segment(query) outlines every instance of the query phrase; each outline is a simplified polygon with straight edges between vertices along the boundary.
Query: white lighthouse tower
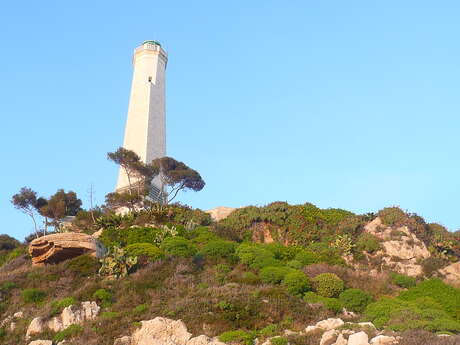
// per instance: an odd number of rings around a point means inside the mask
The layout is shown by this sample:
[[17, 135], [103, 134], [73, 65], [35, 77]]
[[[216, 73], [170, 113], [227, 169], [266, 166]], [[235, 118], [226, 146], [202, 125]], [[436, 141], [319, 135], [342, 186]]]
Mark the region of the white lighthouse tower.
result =
[[[140, 46], [135, 49], [133, 59], [133, 75], [123, 147], [136, 152], [144, 163], [149, 163], [154, 159], [166, 156], [165, 87], [165, 73], [167, 62], [167, 54], [162, 48], [159, 42], [155, 41], [144, 41]], [[123, 169], [120, 169], [117, 186], [117, 190], [123, 190], [129, 186], [127, 177]], [[154, 179], [151, 196], [159, 201], [162, 188], [159, 179]]]

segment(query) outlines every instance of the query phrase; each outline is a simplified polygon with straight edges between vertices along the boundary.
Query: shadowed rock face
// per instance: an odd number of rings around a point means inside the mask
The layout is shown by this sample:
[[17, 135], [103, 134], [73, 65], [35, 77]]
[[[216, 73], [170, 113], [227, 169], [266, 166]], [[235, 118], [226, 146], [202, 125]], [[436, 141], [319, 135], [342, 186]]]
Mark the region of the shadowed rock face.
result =
[[57, 263], [84, 254], [88, 253], [96, 257], [100, 258], [105, 255], [106, 250], [100, 241], [87, 234], [70, 232], [66, 233], [52, 234], [38, 238], [32, 241], [29, 246], [29, 253], [32, 258], [33, 265]]

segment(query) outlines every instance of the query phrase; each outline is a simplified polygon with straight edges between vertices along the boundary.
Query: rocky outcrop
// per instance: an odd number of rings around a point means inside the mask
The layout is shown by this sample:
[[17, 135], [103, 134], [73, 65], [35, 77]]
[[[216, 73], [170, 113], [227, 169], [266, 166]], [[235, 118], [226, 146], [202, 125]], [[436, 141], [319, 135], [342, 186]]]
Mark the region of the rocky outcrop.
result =
[[439, 273], [444, 277], [444, 281], [449, 284], [451, 284], [460, 287], [460, 261], [455, 263], [454, 263], [447, 266], [439, 270]]
[[48, 329], [57, 332], [63, 330], [69, 326], [75, 324], [82, 324], [83, 322], [95, 319], [99, 313], [100, 307], [94, 302], [82, 302], [79, 308], [73, 305], [64, 308], [60, 315], [50, 319], [46, 319], [39, 317], [33, 319], [28, 328], [26, 334], [26, 339], [29, 339], [31, 335], [41, 333]]
[[210, 214], [212, 219], [215, 221], [219, 221], [228, 217], [236, 208], [234, 208], [221, 206], [210, 210], [204, 211], [209, 214]]
[[394, 229], [384, 225], [379, 216], [365, 226], [365, 231], [372, 234], [381, 240], [382, 248], [377, 254], [382, 256], [382, 263], [394, 271], [411, 276], [419, 276], [422, 272], [422, 268], [419, 262], [431, 256], [425, 244], [420, 240], [405, 226]]
[[29, 246], [29, 253], [32, 258], [33, 265], [42, 264], [57, 263], [80, 255], [88, 253], [96, 257], [101, 258], [105, 255], [106, 250], [100, 241], [89, 235], [81, 233], [70, 232], [47, 235], [39, 238], [32, 241]]
[[31, 342], [27, 345], [53, 345], [51, 340], [36, 340]]
[[156, 317], [155, 319], [141, 322], [141, 328], [135, 330], [131, 337], [125, 336], [115, 340], [114, 345], [226, 345], [216, 339], [218, 338], [210, 338], [204, 335], [197, 336], [192, 338], [192, 334], [188, 332], [184, 323], [180, 320], [173, 320], [160, 317]]

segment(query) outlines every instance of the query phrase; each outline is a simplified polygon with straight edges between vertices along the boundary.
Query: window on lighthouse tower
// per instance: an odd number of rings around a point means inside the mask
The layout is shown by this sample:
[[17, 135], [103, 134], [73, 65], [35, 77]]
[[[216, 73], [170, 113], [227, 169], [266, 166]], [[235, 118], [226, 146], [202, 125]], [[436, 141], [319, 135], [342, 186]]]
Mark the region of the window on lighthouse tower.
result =
[[150, 75], [148, 78], [148, 82], [152, 82], [152, 78]]

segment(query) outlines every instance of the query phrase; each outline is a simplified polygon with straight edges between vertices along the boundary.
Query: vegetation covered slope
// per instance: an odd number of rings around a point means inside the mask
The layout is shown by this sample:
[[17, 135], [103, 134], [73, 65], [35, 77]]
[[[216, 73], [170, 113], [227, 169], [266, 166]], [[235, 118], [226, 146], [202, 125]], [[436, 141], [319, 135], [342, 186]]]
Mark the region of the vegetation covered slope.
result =
[[[113, 344], [114, 339], [132, 332], [140, 321], [162, 316], [183, 320], [192, 333], [219, 336], [229, 342], [250, 343], [256, 336], [260, 339], [282, 333], [286, 329], [301, 330], [311, 323], [349, 311], [353, 312], [352, 320], [368, 320], [389, 332], [416, 332], [422, 331], [460, 333], [460, 290], [444, 283], [437, 276], [437, 269], [459, 259], [458, 234], [451, 234], [439, 225], [427, 224], [418, 216], [406, 213], [397, 208], [387, 208], [376, 214], [358, 215], [339, 209], [320, 209], [311, 204], [294, 205], [279, 202], [263, 207], [249, 207], [237, 210], [224, 220], [214, 224], [206, 213], [177, 205], [158, 207], [125, 215], [103, 214], [94, 222], [84, 212], [77, 216], [73, 229], [90, 233], [103, 228], [99, 238], [110, 250], [109, 256], [101, 261], [85, 255], [50, 266], [32, 267], [22, 245], [5, 236], [0, 239], [1, 256], [4, 263], [0, 270], [0, 321], [20, 310], [25, 314], [13, 330], [5, 326], [0, 330], [1, 344], [16, 344], [23, 338], [32, 317], [57, 315], [66, 305], [95, 299], [102, 308], [102, 312], [96, 320], [83, 327], [76, 327], [64, 334], [36, 334], [35, 339], [67, 338], [71, 344]], [[390, 271], [384, 266], [374, 263], [383, 242], [365, 231], [365, 225], [378, 216], [390, 227], [406, 226], [424, 242], [431, 254], [427, 269], [419, 277], [410, 277]], [[292, 344], [310, 344], [307, 338], [290, 339]], [[365, 262], [369, 269], [355, 264]]]

